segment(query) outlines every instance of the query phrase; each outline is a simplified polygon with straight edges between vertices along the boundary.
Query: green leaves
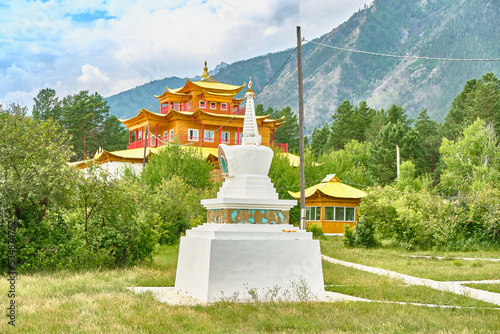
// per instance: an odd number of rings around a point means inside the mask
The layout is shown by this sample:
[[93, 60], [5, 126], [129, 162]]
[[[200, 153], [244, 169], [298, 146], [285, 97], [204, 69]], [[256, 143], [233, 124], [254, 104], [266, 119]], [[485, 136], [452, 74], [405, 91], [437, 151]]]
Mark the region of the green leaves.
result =
[[443, 135], [450, 140], [454, 140], [458, 138], [462, 132], [464, 128], [473, 123], [478, 117], [493, 125], [494, 129], [497, 134], [500, 130], [500, 81], [492, 72], [484, 74], [480, 80], [473, 79], [467, 82], [463, 90], [454, 100], [443, 125]]
[[153, 187], [159, 185], [163, 179], [170, 179], [175, 175], [182, 179], [185, 183], [193, 187], [202, 189], [208, 187], [212, 187], [213, 183], [211, 177], [212, 166], [205, 162], [201, 154], [201, 150], [194, 147], [185, 147], [174, 145], [166, 145], [151, 158], [142, 172], [142, 179], [148, 186]]
[[471, 189], [479, 187], [489, 184], [497, 184], [500, 180], [500, 148], [497, 137], [491, 126], [487, 126], [484, 120], [478, 119], [463, 131], [463, 137], [455, 141], [444, 139], [440, 148], [443, 163], [446, 167], [443, 171], [441, 178], [441, 188], [451, 194], [457, 190], [461, 193], [468, 193]]

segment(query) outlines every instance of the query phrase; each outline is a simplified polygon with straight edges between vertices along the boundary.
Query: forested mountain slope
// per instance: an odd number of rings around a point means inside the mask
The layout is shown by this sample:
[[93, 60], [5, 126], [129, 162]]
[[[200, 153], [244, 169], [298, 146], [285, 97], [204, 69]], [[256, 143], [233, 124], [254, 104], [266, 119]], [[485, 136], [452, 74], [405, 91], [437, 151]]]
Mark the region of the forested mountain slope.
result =
[[[343, 100], [350, 100], [353, 104], [365, 100], [374, 108], [388, 108], [393, 104], [402, 105], [411, 118], [415, 118], [422, 109], [427, 109], [429, 115], [435, 120], [442, 121], [455, 97], [463, 88], [467, 80], [480, 77], [487, 72], [500, 73], [500, 62], [489, 62], [421, 60], [384, 57], [336, 50], [308, 42], [303, 47], [306, 133], [311, 133], [314, 127], [319, 127], [330, 120], [333, 113]], [[348, 21], [314, 41], [334, 46], [388, 54], [448, 58], [500, 58], [500, 28], [499, 22], [500, 3], [496, 0], [435, 0], [375, 0], [372, 5], [354, 14]], [[213, 77], [217, 80], [238, 85], [248, 81], [248, 76], [252, 77], [255, 92], [259, 92], [264, 85], [281, 66], [293, 49], [236, 62], [219, 69]], [[159, 104], [153, 95], [162, 93], [166, 84], [171, 88], [183, 86], [185, 79], [175, 78], [165, 78], [107, 98], [111, 108], [110, 112], [122, 117], [132, 117], [141, 107], [158, 112]], [[298, 108], [296, 64], [295, 53], [280, 73], [257, 97], [257, 102], [269, 107], [280, 108], [290, 105], [295, 113]], [[313, 38], [303, 30], [302, 35], [307, 39]]]

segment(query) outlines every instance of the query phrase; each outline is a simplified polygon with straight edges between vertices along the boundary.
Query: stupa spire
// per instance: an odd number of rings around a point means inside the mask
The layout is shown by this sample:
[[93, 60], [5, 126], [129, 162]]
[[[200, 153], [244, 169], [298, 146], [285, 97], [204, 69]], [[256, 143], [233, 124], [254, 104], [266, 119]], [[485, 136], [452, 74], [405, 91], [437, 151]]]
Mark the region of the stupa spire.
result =
[[261, 136], [258, 131], [255, 112], [254, 101], [255, 95], [252, 89], [252, 82], [250, 77], [248, 86], [249, 88], [245, 94], [246, 100], [245, 115], [243, 127], [243, 134], [242, 145], [255, 145], [260, 146], [261, 142]]

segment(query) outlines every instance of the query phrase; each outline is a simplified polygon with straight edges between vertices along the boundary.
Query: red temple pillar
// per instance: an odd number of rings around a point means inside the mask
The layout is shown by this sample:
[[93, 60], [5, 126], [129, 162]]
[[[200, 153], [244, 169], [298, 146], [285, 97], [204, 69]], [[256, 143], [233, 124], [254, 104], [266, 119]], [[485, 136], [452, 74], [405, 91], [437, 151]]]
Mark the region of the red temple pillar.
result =
[[202, 137], [201, 143], [202, 143], [201, 145], [203, 148], [204, 144], [204, 125], [205, 124], [201, 123], [201, 137], [202, 135], [201, 139]]
[[156, 125], [156, 131], [155, 138], [156, 136], [155, 141], [155, 147], [158, 147], [158, 122]]

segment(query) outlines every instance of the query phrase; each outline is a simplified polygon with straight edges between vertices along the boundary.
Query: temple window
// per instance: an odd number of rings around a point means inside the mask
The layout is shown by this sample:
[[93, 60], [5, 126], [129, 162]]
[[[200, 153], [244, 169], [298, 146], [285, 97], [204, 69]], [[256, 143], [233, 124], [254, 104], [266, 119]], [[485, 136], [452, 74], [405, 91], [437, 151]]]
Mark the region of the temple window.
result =
[[204, 100], [200, 100], [199, 103], [199, 108], [204, 109], [206, 108], [206, 102]]
[[327, 221], [334, 221], [334, 207], [325, 207], [325, 216], [324, 220]]
[[318, 221], [320, 220], [321, 212], [321, 207], [319, 206], [315, 207], [306, 207], [306, 220], [311, 221]]
[[204, 140], [207, 142], [214, 142], [214, 131], [210, 130], [205, 130], [204, 133]]
[[212, 110], [216, 110], [217, 104], [216, 102], [210, 102], [210, 109]]
[[357, 210], [353, 207], [325, 207], [324, 218], [325, 221], [339, 221], [354, 222], [355, 220], [355, 210]]
[[221, 103], [221, 110], [227, 110], [227, 103]]
[[169, 140], [171, 143], [174, 139], [174, 129], [171, 129], [170, 132], [169, 136]]
[[221, 132], [221, 143], [229, 143], [230, 141], [230, 133], [228, 132]]
[[198, 141], [198, 137], [199, 133], [197, 129], [188, 129], [188, 140], [191, 141]]

